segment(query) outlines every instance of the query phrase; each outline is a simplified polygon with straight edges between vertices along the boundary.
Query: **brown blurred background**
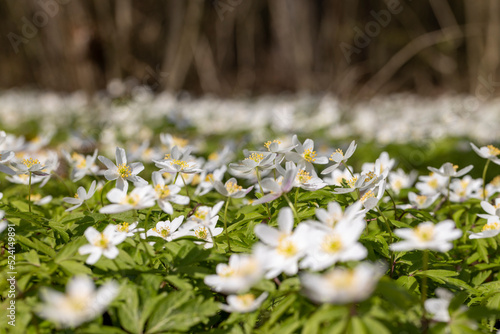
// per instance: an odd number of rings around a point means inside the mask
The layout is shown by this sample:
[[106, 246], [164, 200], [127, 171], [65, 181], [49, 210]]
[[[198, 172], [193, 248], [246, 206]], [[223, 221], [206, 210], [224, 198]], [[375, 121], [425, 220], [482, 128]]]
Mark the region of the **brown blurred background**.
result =
[[289, 92], [331, 92], [342, 97], [367, 97], [374, 94], [408, 91], [429, 95], [451, 92], [487, 93], [495, 91], [500, 55], [500, 2], [496, 0], [430, 0], [426, 1], [396, 0], [209, 0], [113, 0], [6, 0], [0, 2], [0, 29], [2, 36], [0, 55], [0, 88], [25, 87], [61, 91], [84, 90], [90, 92], [104, 89], [112, 79], [121, 79], [139, 85], [147, 85], [155, 91], [167, 90], [174, 91], [186, 90], [195, 94], [211, 93], [223, 96]]

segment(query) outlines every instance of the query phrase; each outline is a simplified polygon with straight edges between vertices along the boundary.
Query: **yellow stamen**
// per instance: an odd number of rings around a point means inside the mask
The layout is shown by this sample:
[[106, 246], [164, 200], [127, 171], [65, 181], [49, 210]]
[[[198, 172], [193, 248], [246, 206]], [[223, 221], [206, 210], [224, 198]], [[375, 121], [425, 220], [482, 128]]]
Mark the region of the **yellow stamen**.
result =
[[487, 147], [489, 151], [490, 155], [495, 156], [496, 156], [500, 155], [500, 149], [497, 148], [492, 145], [488, 145]]
[[175, 159], [170, 162], [171, 165], [177, 165], [181, 167], [181, 168], [185, 168], [188, 167], [188, 163], [186, 161], [178, 160]]
[[496, 222], [491, 222], [493, 223], [489, 223], [483, 226], [482, 231], [495, 230], [499, 230], [500, 228], [500, 223]]
[[237, 296], [238, 301], [241, 302], [242, 305], [246, 307], [250, 307], [253, 303], [255, 300], [255, 298], [253, 294], [243, 294], [245, 295], [241, 295]]
[[117, 225], [117, 230], [120, 232], [129, 232], [129, 223], [125, 222], [123, 222]]
[[331, 234], [326, 236], [325, 236], [321, 245], [322, 248], [325, 252], [330, 253], [336, 253], [341, 250], [343, 246], [341, 238], [336, 234]]
[[336, 153], [338, 153], [342, 155], [342, 159], [344, 157], [344, 153], [343, 153], [342, 149], [338, 148], [340, 149], [338, 149], [333, 153], [331, 155], [329, 159], [330, 161], [334, 161], [333, 159], [333, 155]]
[[198, 227], [194, 232], [196, 237], [199, 237], [197, 238], [207, 240], [209, 234], [207, 229], [204, 227]]
[[422, 241], [429, 241], [433, 239], [434, 233], [434, 225], [429, 225], [425, 224], [427, 225], [420, 225], [415, 228], [414, 231], [415, 236]]
[[170, 190], [167, 184], [163, 186], [159, 184], [155, 186], [155, 191], [158, 196], [160, 199], [164, 199], [168, 197], [170, 194]]
[[372, 190], [368, 190], [361, 198], [362, 199], [360, 199], [363, 204], [368, 198], [375, 198], [375, 196]]
[[317, 153], [311, 149], [305, 149], [303, 155], [302, 155], [305, 160], [309, 162], [314, 162], [316, 159]]
[[220, 155], [216, 152], [211, 153], [208, 157], [208, 160], [211, 161], [217, 160], [219, 156]]
[[264, 159], [264, 154], [260, 153], [252, 153], [250, 156], [245, 159], [246, 160], [252, 160], [258, 163]]
[[100, 234], [100, 238], [94, 242], [94, 245], [101, 248], [107, 248], [109, 244], [109, 241], [106, 236], [102, 233]]
[[38, 159], [28, 158], [30, 159], [26, 159], [22, 160], [22, 162], [27, 168], [31, 168], [33, 166], [37, 164], [40, 164], [40, 161]]
[[118, 170], [118, 174], [119, 174], [121, 178], [126, 178], [130, 176], [131, 176], [131, 169], [128, 165], [124, 164], [120, 164], [117, 166]]
[[228, 182], [225, 187], [229, 194], [232, 194], [242, 190], [243, 189], [242, 186], [238, 186], [236, 183], [232, 182]]
[[264, 143], [265, 148], [269, 150], [268, 151], [270, 150], [270, 145], [273, 143], [281, 144], [281, 141], [277, 140], [272, 140], [274, 141], [268, 141]]
[[278, 253], [286, 257], [291, 257], [297, 254], [298, 250], [292, 240], [291, 240], [285, 236], [286, 237], [281, 237], [278, 243], [278, 245], [276, 249]]
[[304, 170], [299, 170], [298, 174], [297, 172], [296, 180], [301, 184], [309, 182], [312, 178], [308, 172]]

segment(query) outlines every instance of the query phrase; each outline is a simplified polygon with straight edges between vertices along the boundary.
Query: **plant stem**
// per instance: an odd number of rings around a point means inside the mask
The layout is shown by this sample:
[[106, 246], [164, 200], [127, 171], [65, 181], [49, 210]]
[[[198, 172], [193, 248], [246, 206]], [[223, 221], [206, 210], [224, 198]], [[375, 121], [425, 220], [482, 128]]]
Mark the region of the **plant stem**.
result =
[[[389, 222], [383, 213], [377, 205], [377, 210], [382, 217], [388, 229], [390, 236], [390, 242], [392, 245], [393, 241], [393, 234]], [[392, 278], [393, 273], [394, 269], [394, 252], [389, 250], [390, 254], [390, 260], [391, 270], [390, 277]]]
[[294, 206], [291, 202], [287, 195], [288, 194], [283, 194], [283, 195], [285, 198], [288, 204], [292, 210], [294, 214], [295, 218], [296, 218], [298, 223], [300, 222], [298, 214]]
[[[264, 195], [263, 187], [262, 187], [261, 183], [261, 179], [260, 172], [257, 166], [256, 169], [256, 175], [260, 189], [262, 195]], [[270, 210], [269, 205], [268, 203], [264, 203], [267, 209], [269, 221], [271, 218], [271, 214]]]
[[483, 200], [487, 201], [486, 200], [487, 196], [486, 195], [486, 190], [485, 186], [486, 182], [485, 182], [487, 170], [489, 165], [490, 161], [491, 160], [487, 159], [483, 172], [482, 179], [483, 177]]
[[425, 273], [428, 269], [428, 258], [429, 260], [428, 250], [424, 250], [423, 253], [423, 268], [422, 268], [424, 272], [422, 277], [421, 288], [421, 304], [423, 313], [422, 318], [422, 322], [424, 322], [426, 318], [426, 314], [425, 307], [424, 305], [427, 297], [427, 274]]
[[224, 214], [224, 227], [227, 241], [228, 251], [228, 252], [232, 252], [230, 245], [230, 241], [228, 232], [227, 227], [227, 211], [229, 203], [231, 198], [229, 196], [226, 202]]
[[29, 211], [31, 214], [31, 196], [32, 190], [31, 192], [32, 184], [32, 173], [30, 170], [29, 175], [29, 194], [28, 198], [29, 202]]
[[111, 181], [109, 181], [102, 187], [100, 196], [101, 206], [102, 207], [104, 206], [103, 195], [104, 195], [104, 191], [107, 185], [111, 183]]

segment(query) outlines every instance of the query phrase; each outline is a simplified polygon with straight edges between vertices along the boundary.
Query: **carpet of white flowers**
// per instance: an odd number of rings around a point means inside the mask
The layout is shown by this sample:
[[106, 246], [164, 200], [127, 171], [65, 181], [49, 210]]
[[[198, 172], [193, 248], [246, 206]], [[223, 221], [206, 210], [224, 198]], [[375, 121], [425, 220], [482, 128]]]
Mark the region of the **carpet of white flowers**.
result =
[[[272, 121], [283, 128], [254, 125], [255, 132], [234, 128], [228, 137], [213, 129], [218, 124], [223, 130], [236, 122], [229, 114], [213, 119], [214, 114], [196, 124], [161, 116], [155, 124], [137, 118], [117, 124], [130, 124], [131, 130], [89, 119], [85, 129], [81, 120], [66, 116], [58, 125], [32, 115], [30, 122], [12, 118], [0, 132], [0, 300], [2, 312], [0, 332], [25, 333], [397, 333], [493, 333], [500, 329], [500, 259], [497, 236], [500, 232], [500, 151], [490, 131], [473, 139], [444, 137], [424, 146], [412, 143], [383, 145], [345, 135], [328, 136], [329, 131], [292, 127], [285, 116]], [[403, 130], [392, 127], [396, 138], [404, 138]], [[110, 119], [122, 118], [116, 105]], [[340, 116], [325, 122], [340, 122]], [[263, 135], [272, 136], [258, 144]], [[329, 108], [323, 115], [333, 115]], [[320, 115], [310, 121], [321, 121]]]

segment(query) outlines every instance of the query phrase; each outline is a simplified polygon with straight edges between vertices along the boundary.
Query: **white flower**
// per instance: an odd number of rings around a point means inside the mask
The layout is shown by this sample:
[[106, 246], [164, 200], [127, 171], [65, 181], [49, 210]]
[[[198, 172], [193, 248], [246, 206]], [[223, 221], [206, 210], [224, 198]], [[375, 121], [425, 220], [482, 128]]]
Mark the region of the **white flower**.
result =
[[487, 238], [494, 237], [500, 234], [500, 218], [497, 216], [493, 216], [489, 218], [488, 217], [488, 222], [482, 227], [481, 232], [475, 233], [471, 233], [469, 237], [470, 239], [474, 239]]
[[200, 175], [200, 182], [197, 187], [195, 191], [195, 196], [202, 196], [206, 194], [211, 191], [214, 187], [214, 182], [217, 181], [222, 181], [222, 180], [227, 169], [225, 165], [219, 168], [214, 170], [213, 173], [210, 173], [205, 170], [204, 169]]
[[362, 263], [353, 269], [339, 268], [335, 268], [324, 274], [320, 274], [304, 273], [300, 275], [301, 282], [307, 296], [315, 302], [321, 303], [344, 304], [354, 302], [358, 302], [366, 299], [370, 296], [383, 273], [382, 269], [371, 264], [366, 263]]
[[90, 244], [79, 247], [79, 254], [83, 255], [90, 254], [85, 263], [92, 265], [96, 263], [102, 255], [110, 259], [115, 259], [119, 252], [116, 246], [125, 240], [127, 236], [125, 234], [116, 231], [115, 225], [110, 224], [105, 228], [103, 232], [99, 232], [93, 227], [88, 227], [84, 233], [85, 236]]
[[495, 200], [495, 204], [493, 205], [486, 201], [481, 201], [481, 206], [483, 209], [487, 214], [478, 214], [478, 217], [484, 218], [489, 220], [490, 219], [495, 219], [495, 217], [500, 217], [500, 198], [496, 198]]
[[386, 152], [382, 152], [375, 162], [376, 163], [364, 163], [361, 168], [363, 172], [374, 171], [378, 176], [383, 175], [383, 178], [386, 178], [388, 174], [393, 167], [395, 163], [395, 160], [390, 158], [389, 154]]
[[228, 264], [220, 263], [216, 266], [216, 275], [209, 275], [204, 278], [204, 283], [210, 286], [216, 291], [227, 294], [244, 292], [251, 288], [252, 285], [261, 279], [263, 273], [261, 264], [255, 256], [242, 254], [232, 254], [229, 260]]
[[478, 191], [482, 188], [482, 179], [473, 180], [471, 176], [467, 175], [460, 179], [455, 179], [451, 182], [450, 187], [450, 201], [455, 202], [462, 202], [470, 198], [473, 198]]
[[299, 168], [305, 168], [307, 172], [311, 173], [314, 169], [313, 163], [316, 164], [328, 164], [328, 158], [323, 156], [318, 157], [316, 151], [314, 151], [314, 141], [310, 139], [306, 139], [302, 145], [295, 134], [292, 139], [292, 142], [296, 147], [293, 149], [297, 152], [289, 152], [285, 154], [285, 158], [290, 161], [297, 163]]
[[95, 193], [96, 189], [96, 181], [94, 180], [91, 185], [88, 192], [86, 192], [85, 188], [81, 186], [77, 190], [77, 194], [76, 192], [75, 197], [64, 197], [63, 200], [65, 202], [74, 205], [74, 206], [67, 209], [65, 210], [67, 211], [71, 211], [79, 207], [87, 200], [91, 198], [92, 198]]
[[437, 169], [433, 167], [427, 167], [430, 171], [438, 174], [445, 177], [455, 177], [457, 178], [462, 176], [466, 174], [471, 170], [473, 169], [473, 165], [470, 165], [458, 171], [458, 166], [448, 162], [444, 164], [438, 169]]
[[316, 216], [320, 222], [329, 227], [334, 228], [339, 221], [343, 220], [350, 221], [355, 219], [364, 217], [364, 213], [361, 209], [362, 203], [358, 201], [346, 208], [344, 213], [339, 203], [335, 202], [331, 202], [327, 204], [327, 210], [320, 208], [316, 208]]
[[[186, 234], [182, 231], [177, 230], [181, 225], [184, 219], [183, 215], [176, 218], [171, 221], [158, 221], [155, 227], [151, 229], [146, 232], [146, 236], [153, 236], [162, 238], [169, 242]], [[150, 243], [154, 245], [154, 242]]]
[[17, 169], [16, 173], [19, 174], [27, 174], [32, 173], [39, 176], [44, 176], [48, 175], [44, 170], [47, 168], [37, 159], [31, 158], [27, 158], [29, 159], [23, 159], [20, 163], [12, 161], [11, 162], [12, 165]]
[[[120, 233], [124, 233], [127, 237], [133, 236], [136, 233], [145, 231], [144, 230], [144, 228], [137, 228], [138, 224], [138, 222], [133, 222], [135, 223], [130, 224], [126, 222], [123, 222], [116, 225], [115, 226], [115, 231]], [[143, 232], [141, 235], [143, 236]]]
[[437, 173], [432, 172], [427, 176], [419, 176], [419, 182], [417, 182], [416, 187], [422, 195], [431, 196], [437, 193], [446, 193], [446, 187], [448, 183], [449, 179], [448, 178]]
[[276, 277], [283, 272], [289, 275], [295, 275], [298, 271], [298, 261], [304, 256], [309, 243], [308, 239], [310, 227], [303, 223], [298, 225], [292, 233], [294, 222], [293, 214], [290, 208], [282, 208], [278, 215], [278, 229], [262, 224], [255, 226], [254, 231], [255, 233], [263, 243], [257, 243], [254, 247], [253, 253], [261, 262], [266, 273], [265, 278], [270, 279]]
[[453, 294], [447, 290], [443, 288], [436, 288], [435, 294], [440, 298], [431, 298], [426, 300], [424, 304], [425, 309], [428, 313], [432, 315], [432, 320], [439, 322], [449, 322], [451, 319], [450, 314], [448, 309], [450, 302], [453, 298]]
[[389, 185], [392, 190], [395, 194], [399, 194], [402, 189], [406, 189], [411, 187], [415, 181], [417, 176], [417, 172], [413, 170], [410, 174], [406, 174], [402, 169], [399, 169], [395, 172], [390, 172], [388, 176], [389, 181]]
[[381, 181], [375, 188], [367, 190], [362, 196], [361, 195], [360, 201], [365, 209], [365, 213], [377, 207], [378, 203], [382, 198], [384, 194], [386, 182], [385, 181]]
[[320, 271], [338, 262], [355, 261], [364, 259], [367, 255], [367, 250], [357, 241], [366, 227], [366, 223], [363, 219], [359, 218], [354, 220], [341, 220], [332, 228], [316, 222], [307, 222], [311, 225], [312, 229], [309, 233], [309, 245], [307, 249], [305, 258], [300, 263], [300, 268], [308, 268], [315, 271]]
[[222, 195], [226, 197], [235, 198], [241, 198], [243, 197], [250, 192], [253, 188], [253, 186], [250, 187], [244, 190], [242, 186], [238, 186], [235, 178], [231, 178], [224, 184], [223, 185], [221, 181], [215, 180], [214, 181], [214, 188]]
[[185, 151], [181, 151], [177, 146], [174, 146], [170, 154], [167, 154], [163, 160], [153, 160], [158, 168], [161, 168], [160, 172], [164, 172], [173, 174], [182, 173], [189, 174], [198, 173], [202, 171], [202, 170], [198, 168], [198, 163], [190, 155], [191, 149], [187, 148]]
[[147, 184], [147, 182], [136, 174], [140, 173], [144, 168], [142, 163], [138, 162], [127, 164], [127, 158], [125, 150], [122, 148], [116, 147], [115, 158], [116, 156], [116, 165], [112, 161], [102, 155], [97, 158], [108, 168], [104, 173], [105, 178], [109, 181], [116, 180], [116, 188], [117, 188], [126, 192], [128, 188], [128, 181], [133, 182], [135, 186], [143, 186]]
[[263, 292], [257, 299], [253, 294], [235, 295], [229, 295], [227, 298], [228, 305], [220, 304], [220, 308], [225, 311], [230, 313], [233, 312], [244, 313], [251, 312], [259, 308], [263, 301], [267, 298], [268, 294], [267, 292]]
[[233, 163], [229, 164], [229, 168], [234, 171], [240, 173], [247, 174], [255, 172], [257, 168], [260, 170], [266, 170], [274, 168], [276, 155], [275, 153], [263, 152], [254, 152], [250, 154], [249, 153], [248, 157], [239, 163]]
[[224, 167], [224, 172], [227, 164], [232, 161], [234, 154], [232, 150], [229, 146], [225, 146], [221, 151], [211, 153], [208, 157], [208, 161], [205, 164], [203, 169], [210, 172]]
[[[180, 231], [181, 234], [186, 235], [195, 236], [204, 241], [196, 242], [194, 243], [198, 244], [204, 244], [204, 249], [212, 248], [214, 243], [213, 238], [214, 237], [222, 233], [223, 229], [224, 228], [216, 227], [218, 220], [218, 216], [216, 216], [209, 220], [205, 219], [201, 220], [190, 220], [185, 223], [182, 227]], [[204, 213], [204, 215], [209, 216], [211, 213]], [[224, 203], [223, 201], [219, 203]]]
[[436, 200], [440, 195], [441, 194], [437, 193], [433, 195], [425, 196], [427, 195], [417, 195], [417, 194], [413, 192], [409, 192], [408, 194], [408, 198], [411, 204], [414, 208], [421, 209], [426, 209], [436, 201]]
[[15, 155], [13, 151], [2, 150], [1, 152], [0, 150], [0, 172], [3, 172], [9, 175], [14, 175], [17, 173], [9, 167], [4, 165], [6, 163], [10, 161]]
[[500, 154], [500, 149], [499, 149], [492, 145], [482, 146], [484, 147], [479, 148], [472, 143], [470, 143], [471, 146], [474, 151], [481, 157], [490, 160], [496, 164], [500, 165], [500, 160], [498, 157]]
[[62, 293], [53, 289], [47, 288], [41, 291], [41, 297], [43, 304], [39, 305], [37, 313], [40, 317], [47, 319], [55, 323], [64, 328], [78, 326], [83, 323], [92, 320], [104, 312], [108, 306], [118, 294], [119, 290], [117, 282], [111, 281], [103, 284], [100, 288], [96, 289], [92, 279], [86, 276], [76, 276], [69, 281], [66, 287], [66, 293]]
[[145, 186], [139, 187], [133, 189], [130, 194], [117, 188], [114, 188], [107, 193], [107, 197], [109, 201], [113, 203], [109, 205], [105, 206], [100, 209], [100, 213], [111, 214], [123, 212], [130, 210], [136, 209], [137, 210], [151, 207], [155, 205], [156, 194], [153, 188], [149, 185]]
[[99, 169], [95, 163], [97, 156], [98, 151], [95, 149], [92, 155], [88, 155], [84, 156], [75, 152], [71, 155], [67, 152], [63, 150], [62, 152], [70, 165], [73, 168], [71, 172], [71, 181], [75, 182], [81, 179], [85, 176], [91, 174], [96, 174]]
[[405, 240], [390, 245], [391, 250], [396, 251], [425, 250], [427, 249], [442, 252], [447, 252], [454, 246], [450, 241], [457, 239], [462, 235], [462, 230], [455, 228], [455, 222], [451, 220], [446, 220], [436, 224], [429, 222], [423, 222], [414, 228], [403, 228], [394, 230], [394, 234]]
[[338, 168], [340, 164], [345, 164], [347, 161], [353, 154], [357, 147], [357, 145], [353, 139], [345, 153], [345, 155], [341, 149], [337, 149], [334, 153], [332, 153], [329, 159], [329, 160], [334, 162], [334, 165], [328, 167], [320, 173], [323, 174], [327, 174], [332, 172]]
[[[52, 201], [53, 197], [50, 195], [42, 197], [40, 194], [32, 194], [31, 197], [31, 201], [33, 201], [33, 204], [40, 206], [46, 205]], [[29, 198], [28, 196], [27, 198]]]
[[251, 204], [255, 205], [272, 201], [289, 192], [293, 187], [296, 176], [298, 172], [298, 169], [293, 162], [286, 162], [286, 170], [284, 170], [284, 176], [280, 176], [277, 180], [270, 178], [263, 179], [261, 183], [264, 192], [271, 192], [258, 199]]
[[[342, 181], [346, 179], [346, 181], [351, 179], [351, 175], [349, 171], [353, 169], [351, 167], [347, 167], [342, 170], [338, 169], [333, 170], [331, 173], [330, 177], [324, 177], [323, 180], [329, 185], [333, 185], [338, 187], [342, 187]], [[324, 174], [326, 173], [321, 173]]]
[[219, 216], [217, 215], [225, 201], [221, 201], [212, 207], [202, 206], [197, 208], [193, 215], [188, 218], [200, 225], [208, 226], [217, 223]]
[[179, 186], [175, 185], [166, 185], [165, 181], [160, 172], [152, 172], [152, 179], [158, 205], [165, 212], [171, 215], [173, 214], [173, 208], [170, 202], [181, 205], [187, 205], [190, 201], [189, 197], [177, 194], [182, 190]]

